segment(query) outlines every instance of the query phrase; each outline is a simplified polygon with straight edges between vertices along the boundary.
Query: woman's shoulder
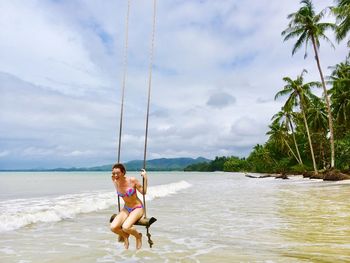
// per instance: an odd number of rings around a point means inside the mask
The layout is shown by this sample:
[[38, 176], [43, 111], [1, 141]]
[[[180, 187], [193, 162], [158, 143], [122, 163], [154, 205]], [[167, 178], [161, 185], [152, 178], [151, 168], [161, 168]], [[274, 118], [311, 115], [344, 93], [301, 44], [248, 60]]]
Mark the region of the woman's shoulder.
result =
[[136, 183], [138, 180], [134, 177], [129, 177], [129, 181], [132, 183]]

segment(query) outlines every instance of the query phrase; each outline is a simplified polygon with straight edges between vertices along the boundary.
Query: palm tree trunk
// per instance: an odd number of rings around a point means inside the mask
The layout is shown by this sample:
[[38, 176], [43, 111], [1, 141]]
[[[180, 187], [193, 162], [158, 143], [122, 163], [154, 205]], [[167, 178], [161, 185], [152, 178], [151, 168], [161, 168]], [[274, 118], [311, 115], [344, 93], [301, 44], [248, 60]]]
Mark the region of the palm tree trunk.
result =
[[321, 151], [321, 155], [323, 167], [323, 169], [326, 169], [326, 167], [325, 155], [323, 143], [322, 140], [320, 145]]
[[328, 115], [329, 127], [330, 133], [331, 153], [331, 168], [334, 168], [335, 166], [335, 155], [334, 138], [333, 125], [333, 121], [330, 104], [330, 100], [328, 94], [327, 95], [327, 90], [322, 71], [320, 64], [319, 56], [318, 53], [315, 39], [313, 35], [312, 36], [312, 41], [315, 54], [315, 58], [317, 63], [318, 68], [321, 79], [322, 84], [327, 107]]
[[292, 149], [287, 141], [284, 139], [284, 141], [290, 151], [299, 164], [301, 164], [300, 161], [297, 157]]
[[305, 114], [304, 107], [303, 103], [304, 103], [300, 95], [299, 94], [300, 100], [300, 105], [304, 121], [306, 130], [307, 132], [308, 139], [311, 153], [315, 175], [318, 175], [318, 171], [317, 168], [314, 154], [313, 149], [311, 138], [308, 126], [307, 120]]
[[294, 129], [291, 122], [290, 121], [289, 119], [288, 121], [291, 128], [293, 139], [297, 153], [299, 159], [298, 163], [299, 161], [299, 164], [303, 164], [300, 154], [297, 144], [295, 137], [294, 130]]

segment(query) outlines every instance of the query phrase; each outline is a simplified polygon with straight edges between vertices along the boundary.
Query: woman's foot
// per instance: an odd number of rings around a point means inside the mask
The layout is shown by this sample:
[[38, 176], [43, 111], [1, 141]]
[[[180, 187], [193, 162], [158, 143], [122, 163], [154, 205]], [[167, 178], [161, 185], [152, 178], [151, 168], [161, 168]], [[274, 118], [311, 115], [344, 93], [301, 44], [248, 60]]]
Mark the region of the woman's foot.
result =
[[123, 236], [119, 235], [118, 236], [118, 242], [119, 242], [123, 243], [124, 241], [125, 240]]
[[136, 239], [136, 248], [137, 250], [141, 248], [142, 246], [142, 235], [143, 234], [139, 233], [139, 237], [137, 238]]
[[125, 249], [128, 249], [129, 247], [129, 242], [128, 238], [124, 238], [124, 245]]

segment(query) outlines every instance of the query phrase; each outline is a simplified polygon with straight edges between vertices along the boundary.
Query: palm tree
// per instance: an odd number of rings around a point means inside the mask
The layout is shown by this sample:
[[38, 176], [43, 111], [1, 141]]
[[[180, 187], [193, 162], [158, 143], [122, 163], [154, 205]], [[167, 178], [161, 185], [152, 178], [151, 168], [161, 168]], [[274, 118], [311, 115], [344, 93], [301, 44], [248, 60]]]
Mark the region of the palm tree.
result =
[[308, 108], [308, 122], [310, 127], [315, 131], [327, 131], [327, 115], [325, 105], [323, 101], [318, 97], [313, 94], [310, 94], [309, 97], [310, 101], [310, 105]]
[[295, 157], [299, 164], [303, 164], [298, 147], [296, 140], [295, 135], [294, 129], [292, 121], [293, 117], [293, 113], [291, 108], [288, 108], [285, 104], [279, 112], [272, 117], [272, 120], [282, 124], [283, 124], [286, 128], [288, 134], [288, 130], [290, 127], [290, 129], [297, 154], [298, 157], [297, 158], [292, 150], [290, 150]]
[[256, 172], [269, 172], [273, 170], [274, 165], [276, 165], [276, 160], [275, 160], [271, 157], [271, 153], [269, 151], [265, 146], [257, 144], [257, 145], [253, 147], [253, 151], [252, 151], [247, 159], [247, 161], [253, 164]]
[[[333, 13], [336, 15], [336, 18], [338, 25], [335, 31], [337, 40], [340, 41], [344, 39], [349, 31], [350, 31], [350, 0], [336, 0], [337, 4], [337, 6], [332, 8]], [[348, 46], [350, 47], [350, 39], [348, 42]]]
[[[318, 69], [320, 76], [326, 102], [327, 108], [329, 128], [330, 135], [331, 151], [331, 167], [334, 167], [335, 158], [334, 141], [333, 122], [331, 110], [330, 101], [321, 67], [320, 62], [318, 51], [320, 44], [319, 40], [322, 39], [328, 41], [334, 48], [334, 46], [329, 39], [325, 34], [326, 29], [335, 29], [336, 28], [335, 24], [331, 23], [325, 23], [319, 22], [325, 14], [325, 10], [322, 10], [320, 13], [316, 14], [311, 0], [303, 0], [300, 2], [303, 6], [296, 12], [288, 15], [288, 19], [291, 20], [289, 24], [287, 29], [282, 32], [282, 36], [285, 36], [284, 41], [286, 41], [292, 38], [297, 37], [298, 39], [295, 44], [292, 52], [293, 56], [297, 50], [301, 48], [304, 43], [307, 48], [309, 41], [311, 41], [314, 51]], [[306, 58], [307, 50], [305, 50], [305, 54], [304, 58]]]
[[323, 100], [322, 100], [318, 97], [312, 94], [310, 94], [310, 103], [308, 109], [307, 120], [310, 128], [314, 133], [316, 135], [315, 137], [318, 141], [317, 145], [319, 146], [320, 152], [320, 158], [323, 164], [323, 168], [326, 169], [326, 163], [324, 145], [324, 141], [326, 140], [327, 126], [327, 114], [325, 104]]
[[308, 71], [304, 70], [297, 78], [296, 80], [292, 80], [292, 79], [288, 77], [284, 77], [283, 79], [286, 83], [283, 90], [279, 91], [275, 96], [275, 100], [281, 96], [289, 95], [289, 96], [285, 104], [287, 108], [292, 107], [299, 105], [303, 117], [305, 128], [307, 133], [309, 144], [313, 165], [314, 171], [317, 176], [318, 172], [315, 160], [312, 142], [307, 121], [306, 115], [306, 111], [305, 107], [308, 99], [308, 97], [311, 93], [311, 88], [320, 86], [320, 82], [314, 82], [304, 83], [303, 75]]
[[335, 120], [339, 127], [343, 127], [346, 131], [346, 129], [350, 129], [350, 73], [350, 61], [346, 59], [346, 61], [338, 64], [332, 69], [334, 69], [330, 77], [329, 76], [330, 82], [334, 85], [329, 91], [331, 96], [333, 112], [335, 117]]
[[287, 128], [283, 123], [281, 124], [277, 121], [273, 121], [271, 125], [269, 125], [270, 130], [265, 134], [270, 135], [269, 140], [271, 141], [279, 148], [283, 151], [284, 150], [284, 146], [287, 146], [288, 150], [291, 152], [294, 157], [298, 162], [300, 165], [300, 160], [295, 154], [288, 142], [288, 135]]

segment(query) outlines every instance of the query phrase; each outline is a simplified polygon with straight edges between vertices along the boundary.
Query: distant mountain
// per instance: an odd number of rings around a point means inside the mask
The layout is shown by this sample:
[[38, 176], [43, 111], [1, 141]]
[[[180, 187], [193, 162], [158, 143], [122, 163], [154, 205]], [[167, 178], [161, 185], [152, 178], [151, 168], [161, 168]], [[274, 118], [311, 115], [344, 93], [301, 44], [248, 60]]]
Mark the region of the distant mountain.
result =
[[[146, 166], [147, 170], [152, 171], [183, 171], [188, 165], [206, 162], [210, 162], [211, 160], [201, 157], [199, 157], [195, 159], [191, 158], [167, 158], [155, 159], [147, 161]], [[136, 161], [132, 161], [125, 163], [127, 170], [133, 171], [137, 171], [141, 169], [143, 165], [143, 161], [139, 160], [134, 160]]]
[[[201, 157], [195, 159], [191, 158], [162, 158], [158, 159], [148, 160], [146, 164], [147, 171], [183, 171], [186, 167], [190, 165], [199, 163], [210, 162], [211, 160]], [[112, 167], [112, 163], [107, 165], [98, 166], [92, 167], [82, 167], [78, 168], [74, 167], [68, 168], [42, 169], [33, 169], [21, 170], [24, 171], [110, 171]], [[143, 166], [143, 160], [134, 160], [124, 163], [128, 171], [139, 171]]]

